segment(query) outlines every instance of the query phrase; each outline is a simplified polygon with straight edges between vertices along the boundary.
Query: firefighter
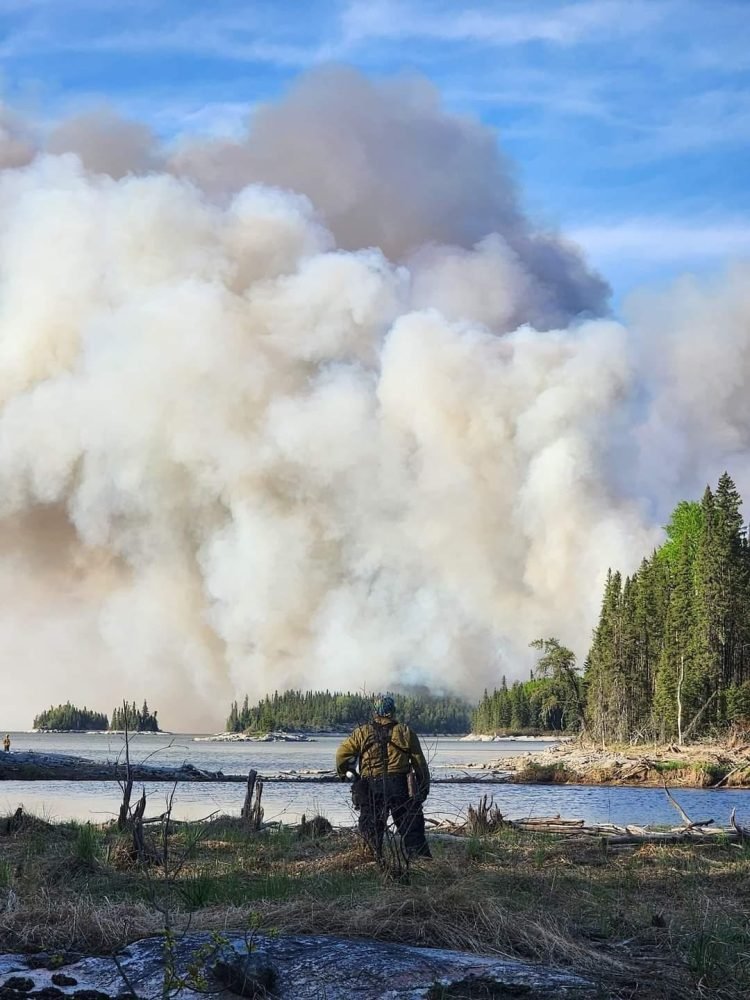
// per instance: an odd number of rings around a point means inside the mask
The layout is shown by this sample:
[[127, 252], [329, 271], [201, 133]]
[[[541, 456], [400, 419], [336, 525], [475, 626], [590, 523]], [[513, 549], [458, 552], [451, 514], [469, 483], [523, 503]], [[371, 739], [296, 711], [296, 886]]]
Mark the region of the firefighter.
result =
[[344, 781], [349, 771], [355, 774], [352, 786], [352, 801], [359, 812], [358, 829], [378, 860], [382, 860], [383, 840], [389, 813], [393, 818], [406, 857], [432, 857], [426, 839], [422, 804], [429, 794], [430, 774], [418, 737], [408, 726], [396, 720], [394, 699], [388, 695], [377, 699], [371, 721], [359, 727], [339, 746], [336, 756], [336, 771]]

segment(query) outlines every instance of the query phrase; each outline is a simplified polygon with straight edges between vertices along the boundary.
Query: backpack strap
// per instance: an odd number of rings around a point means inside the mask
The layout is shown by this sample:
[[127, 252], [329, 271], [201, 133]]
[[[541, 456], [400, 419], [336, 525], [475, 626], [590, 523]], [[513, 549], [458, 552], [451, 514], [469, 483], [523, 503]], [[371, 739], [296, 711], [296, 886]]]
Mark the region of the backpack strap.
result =
[[364, 753], [370, 749], [374, 743], [378, 744], [381, 754], [381, 761], [385, 773], [388, 773], [387, 760], [387, 746], [392, 746], [402, 753], [406, 754], [411, 763], [412, 753], [408, 747], [403, 747], [393, 739], [393, 731], [398, 723], [392, 720], [389, 724], [381, 724], [372, 722], [367, 725], [368, 733], [363, 743], [360, 753]]

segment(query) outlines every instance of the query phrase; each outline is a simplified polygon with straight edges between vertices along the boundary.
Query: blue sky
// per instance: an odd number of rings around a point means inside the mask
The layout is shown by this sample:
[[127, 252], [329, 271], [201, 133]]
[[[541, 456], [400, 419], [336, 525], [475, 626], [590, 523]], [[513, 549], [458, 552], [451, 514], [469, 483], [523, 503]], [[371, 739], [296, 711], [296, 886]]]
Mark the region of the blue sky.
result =
[[526, 205], [534, 216], [577, 237], [612, 284], [618, 302], [634, 284], [665, 281], [677, 273], [714, 271], [733, 258], [750, 255], [750, 0], [563, 0], [446, 2], [442, 0], [262, 0], [230, 3], [223, 0], [0, 0], [0, 84], [5, 102], [44, 122], [107, 101], [122, 113], [146, 121], [167, 139], [181, 132], [236, 133], [245, 125], [256, 103], [276, 97], [305, 69], [328, 62], [349, 63], [374, 76], [418, 72], [436, 83], [449, 109], [473, 115], [497, 128], [500, 143], [515, 161]]

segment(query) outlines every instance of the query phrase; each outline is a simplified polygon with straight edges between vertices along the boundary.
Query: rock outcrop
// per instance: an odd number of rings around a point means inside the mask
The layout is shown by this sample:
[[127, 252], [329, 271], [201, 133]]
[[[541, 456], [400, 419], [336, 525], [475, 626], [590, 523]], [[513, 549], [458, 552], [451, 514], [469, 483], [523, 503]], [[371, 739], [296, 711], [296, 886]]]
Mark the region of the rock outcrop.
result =
[[[458, 951], [414, 947], [384, 942], [328, 936], [252, 936], [250, 953], [243, 934], [226, 934], [224, 942], [213, 948], [210, 934], [197, 933], [184, 936], [176, 945], [176, 977], [189, 977], [179, 995], [189, 1000], [205, 995], [206, 983], [212, 981], [215, 990], [249, 996], [268, 996], [283, 1000], [310, 1000], [324, 996], [329, 1000], [408, 1000], [434, 1000], [450, 988], [464, 987], [467, 995], [499, 995], [504, 987], [508, 996], [522, 996], [527, 1000], [553, 996], [562, 1000], [595, 997], [594, 985], [573, 974], [509, 959], [485, 957]], [[66, 998], [119, 997], [132, 992], [144, 1000], [161, 997], [164, 980], [164, 941], [155, 937], [136, 942], [118, 954], [117, 963], [110, 957], [85, 958], [65, 966], [65, 976], [71, 985], [55, 985], [51, 969], [38, 967], [28, 956], [0, 955], [0, 995], [9, 1000]], [[191, 985], [189, 969], [199, 955], [208, 979]]]

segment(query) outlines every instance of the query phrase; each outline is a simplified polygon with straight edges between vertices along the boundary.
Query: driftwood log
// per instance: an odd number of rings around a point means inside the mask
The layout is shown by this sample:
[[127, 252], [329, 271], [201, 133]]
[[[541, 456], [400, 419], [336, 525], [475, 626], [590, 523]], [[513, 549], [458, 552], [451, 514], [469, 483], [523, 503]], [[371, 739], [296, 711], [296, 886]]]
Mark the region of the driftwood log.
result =
[[713, 819], [694, 821], [678, 803], [665, 784], [664, 790], [670, 802], [679, 813], [683, 821], [681, 826], [663, 830], [654, 830], [638, 825], [588, 824], [582, 819], [567, 819], [559, 816], [547, 817], [525, 817], [517, 819], [505, 819], [491, 800], [484, 796], [477, 807], [469, 806], [466, 819], [458, 822], [445, 820], [436, 821], [426, 817], [431, 836], [452, 840], [467, 836], [483, 836], [506, 828], [529, 833], [550, 833], [575, 838], [598, 838], [607, 848], [648, 843], [669, 844], [689, 842], [695, 844], [738, 843], [750, 842], [750, 828], [745, 828], [737, 822], [736, 809], [732, 810], [728, 827], [716, 826]]

